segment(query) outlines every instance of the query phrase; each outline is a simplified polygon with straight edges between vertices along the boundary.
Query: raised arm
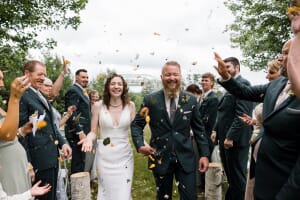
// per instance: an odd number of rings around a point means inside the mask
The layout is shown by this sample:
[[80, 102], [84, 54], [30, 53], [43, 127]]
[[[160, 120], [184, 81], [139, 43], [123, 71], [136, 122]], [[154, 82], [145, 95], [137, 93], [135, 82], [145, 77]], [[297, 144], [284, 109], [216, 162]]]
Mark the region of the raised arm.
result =
[[63, 56], [62, 58], [63, 62], [63, 66], [62, 70], [60, 74], [57, 78], [53, 85], [51, 93], [51, 95], [54, 99], [57, 95], [58, 97], [59, 92], [62, 87], [64, 79], [64, 78], [66, 75], [68, 71], [68, 65], [65, 59], [64, 58]]
[[5, 120], [4, 120], [0, 129], [0, 140], [10, 141], [14, 139], [15, 139], [17, 132], [18, 127], [19, 111], [19, 105], [20, 99], [25, 90], [29, 88], [30, 84], [29, 80], [26, 76], [22, 76], [17, 78], [12, 82], [10, 90], [10, 98], [9, 98], [7, 114]]

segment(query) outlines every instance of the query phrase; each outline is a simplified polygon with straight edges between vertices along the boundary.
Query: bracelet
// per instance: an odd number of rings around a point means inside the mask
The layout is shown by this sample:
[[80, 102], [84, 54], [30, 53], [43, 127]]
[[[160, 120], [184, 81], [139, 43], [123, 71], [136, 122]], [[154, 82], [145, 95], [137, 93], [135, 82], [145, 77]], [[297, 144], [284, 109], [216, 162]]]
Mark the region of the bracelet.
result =
[[25, 137], [25, 135], [22, 131], [22, 127], [21, 127], [18, 129], [17, 136], [21, 137]]
[[72, 114], [70, 114], [67, 112], [66, 111], [63, 115], [63, 117], [67, 119], [70, 118]]

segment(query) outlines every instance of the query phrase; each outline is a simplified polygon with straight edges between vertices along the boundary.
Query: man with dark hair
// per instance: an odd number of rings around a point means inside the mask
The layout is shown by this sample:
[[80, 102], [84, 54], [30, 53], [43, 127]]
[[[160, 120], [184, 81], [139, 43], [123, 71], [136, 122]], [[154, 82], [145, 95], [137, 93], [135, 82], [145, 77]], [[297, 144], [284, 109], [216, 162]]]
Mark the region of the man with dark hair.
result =
[[[65, 129], [65, 133], [66, 137], [72, 148], [73, 154], [71, 164], [71, 174], [86, 171], [90, 171], [92, 166], [85, 166], [86, 153], [81, 151], [81, 145], [76, 144], [82, 139], [90, 132], [91, 120], [91, 107], [89, 98], [86, 89], [88, 85], [88, 77], [87, 70], [83, 69], [78, 69], [75, 74], [75, 84], [66, 92], [65, 97], [65, 109], [67, 110], [68, 107], [73, 105], [76, 106], [76, 110], [74, 111], [72, 115], [67, 122]], [[86, 154], [91, 154], [90, 152]]]
[[[227, 178], [229, 186], [225, 198], [227, 200], [243, 200], [245, 192], [246, 180], [247, 165], [249, 149], [249, 142], [252, 132], [251, 126], [245, 124], [238, 118], [244, 114], [252, 115], [253, 106], [252, 102], [242, 100], [227, 92], [226, 91], [219, 103], [218, 107], [217, 120], [214, 129], [215, 130], [217, 139], [219, 139], [220, 156]], [[238, 59], [234, 57], [230, 57], [223, 60], [225, 62], [227, 72], [237, 81], [249, 86], [251, 84], [239, 74], [240, 70], [240, 65]], [[215, 137], [213, 133], [212, 137], [213, 141]]]
[[[192, 141], [190, 135], [190, 131], [192, 128], [195, 141], [197, 144], [200, 157], [199, 161], [199, 171], [204, 172], [208, 169], [208, 159], [209, 153], [207, 140], [199, 111], [199, 105], [196, 99], [191, 93], [180, 90], [181, 84], [181, 72], [180, 65], [174, 61], [170, 61], [165, 64], [162, 69], [161, 77], [163, 89], [145, 96], [140, 110], [131, 125], [131, 132], [134, 144], [138, 152], [149, 157], [149, 167], [152, 171], [155, 179], [157, 196], [156, 199], [160, 200], [167, 199], [172, 199], [172, 190], [174, 175], [178, 185], [178, 190], [180, 195], [180, 199], [197, 200], [196, 192], [195, 157]], [[144, 143], [143, 130], [146, 124], [146, 118], [150, 126], [151, 134], [150, 145]]]
[[51, 200], [56, 199], [56, 192], [58, 169], [58, 161], [59, 153], [58, 148], [62, 149], [66, 158], [71, 157], [72, 150], [61, 135], [54, 122], [53, 111], [51, 105], [46, 98], [40, 91], [46, 76], [46, 67], [42, 62], [36, 61], [28, 61], [23, 68], [23, 73], [30, 79], [31, 86], [23, 95], [20, 102], [19, 121], [19, 127], [23, 126], [30, 119], [40, 119], [45, 121], [45, 127], [37, 124], [41, 124], [36, 120], [33, 121], [33, 128], [32, 133], [25, 135], [23, 143], [27, 153], [29, 162], [32, 164], [35, 173], [35, 180], [42, 180], [42, 185], [50, 184], [52, 186], [50, 192], [42, 196], [37, 197], [36, 199], [44, 199]]

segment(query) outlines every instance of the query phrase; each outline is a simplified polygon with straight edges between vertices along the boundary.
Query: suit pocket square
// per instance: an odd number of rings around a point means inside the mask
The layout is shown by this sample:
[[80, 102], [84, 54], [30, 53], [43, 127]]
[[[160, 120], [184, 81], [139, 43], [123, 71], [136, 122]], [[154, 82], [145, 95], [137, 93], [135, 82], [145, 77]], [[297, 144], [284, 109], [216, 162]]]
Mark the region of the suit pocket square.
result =
[[183, 114], [188, 114], [192, 112], [193, 111], [184, 111]]
[[295, 114], [300, 115], [300, 110], [298, 109], [291, 108], [287, 108], [287, 113], [291, 114]]

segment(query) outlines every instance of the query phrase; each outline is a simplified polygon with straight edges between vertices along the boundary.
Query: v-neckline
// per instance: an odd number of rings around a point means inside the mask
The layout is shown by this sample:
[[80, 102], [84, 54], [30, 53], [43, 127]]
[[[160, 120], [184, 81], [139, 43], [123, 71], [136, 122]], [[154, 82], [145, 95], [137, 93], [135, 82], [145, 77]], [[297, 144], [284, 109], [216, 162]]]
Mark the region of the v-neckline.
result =
[[124, 111], [127, 105], [124, 107], [124, 109], [122, 109], [119, 119], [116, 121], [117, 123], [116, 127], [114, 124], [113, 118], [109, 110], [109, 108], [108, 110], [106, 106], [106, 111], [107, 111], [111, 121], [113, 129], [114, 128], [119, 128], [120, 126], [120, 124]]

